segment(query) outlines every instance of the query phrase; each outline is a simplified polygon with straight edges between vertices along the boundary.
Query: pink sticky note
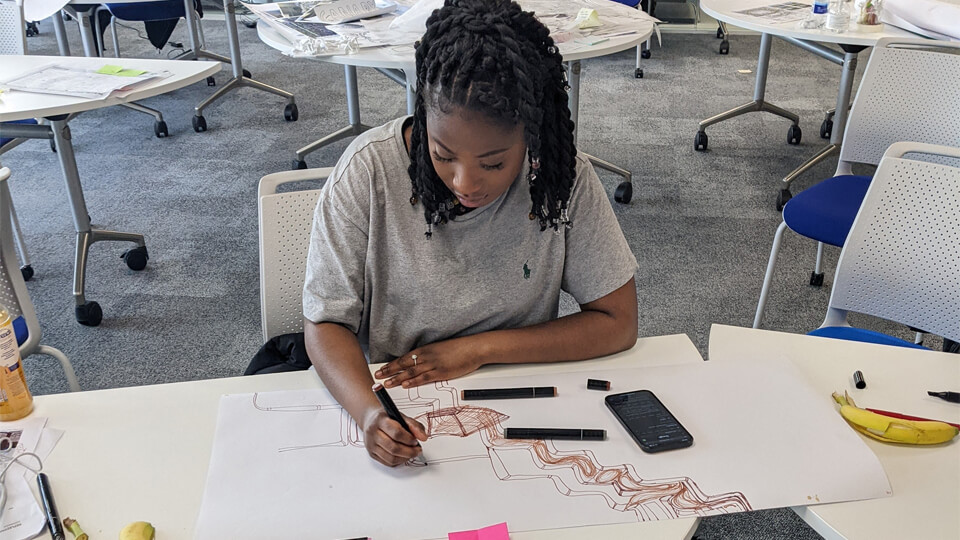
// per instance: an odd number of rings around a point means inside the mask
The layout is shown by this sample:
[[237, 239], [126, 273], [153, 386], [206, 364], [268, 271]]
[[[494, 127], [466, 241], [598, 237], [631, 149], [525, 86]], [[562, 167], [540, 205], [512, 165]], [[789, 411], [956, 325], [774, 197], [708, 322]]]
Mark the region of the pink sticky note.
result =
[[493, 525], [476, 530], [453, 532], [448, 534], [448, 540], [509, 540], [508, 525], [504, 522], [499, 524]]

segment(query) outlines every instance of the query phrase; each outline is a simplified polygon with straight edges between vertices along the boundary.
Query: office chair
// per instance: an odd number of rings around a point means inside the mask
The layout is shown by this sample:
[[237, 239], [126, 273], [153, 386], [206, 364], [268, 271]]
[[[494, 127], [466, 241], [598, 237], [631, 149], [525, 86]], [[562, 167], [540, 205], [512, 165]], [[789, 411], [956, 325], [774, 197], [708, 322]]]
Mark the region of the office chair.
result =
[[960, 50], [960, 43], [904, 38], [880, 39], [872, 52], [851, 110], [843, 139], [839, 162], [834, 176], [800, 192], [786, 203], [783, 209], [783, 221], [776, 231], [753, 324], [754, 329], [760, 327], [783, 234], [786, 228], [818, 242], [816, 263], [810, 278], [810, 285], [819, 286], [824, 282], [821, 268], [824, 244], [842, 247], [871, 180], [869, 176], [852, 175], [852, 163], [877, 164], [885, 151], [892, 143], [904, 140], [960, 147]]
[[19, 346], [21, 358], [26, 358], [33, 354], [42, 354], [54, 357], [59, 361], [63, 369], [71, 391], [80, 390], [73, 368], [66, 356], [57, 349], [40, 344], [41, 331], [35, 311], [19, 269], [15, 265], [16, 259], [14, 254], [10, 210], [10, 196], [7, 181], [11, 170], [3, 166], [0, 170], [0, 302], [10, 314]]
[[[892, 145], [884, 154], [850, 230], [838, 262], [835, 282], [826, 316], [822, 326], [809, 335], [917, 348], [924, 347], [885, 334], [852, 327], [847, 322], [847, 313], [852, 310], [919, 328], [955, 341], [960, 340], [960, 256], [960, 148], [900, 141]], [[923, 161], [905, 158], [906, 155], [923, 157]]]
[[303, 331], [302, 299], [306, 262], [314, 213], [321, 189], [302, 190], [277, 193], [278, 186], [292, 182], [323, 181], [331, 174], [333, 168], [317, 168], [282, 172], [266, 175], [260, 181], [258, 190], [260, 266], [260, 295], [263, 338], [265, 342], [278, 335]]
[[[26, 54], [26, 37], [23, 12], [22, 0], [0, 0], [0, 54], [21, 55]], [[34, 274], [13, 204], [7, 192], [7, 203], [12, 224], [14, 237], [21, 262], [20, 270], [24, 280], [30, 280]], [[0, 155], [23, 143], [27, 139], [8, 137], [0, 137]], [[8, 122], [8, 124], [38, 124], [37, 120], [33, 119]]]

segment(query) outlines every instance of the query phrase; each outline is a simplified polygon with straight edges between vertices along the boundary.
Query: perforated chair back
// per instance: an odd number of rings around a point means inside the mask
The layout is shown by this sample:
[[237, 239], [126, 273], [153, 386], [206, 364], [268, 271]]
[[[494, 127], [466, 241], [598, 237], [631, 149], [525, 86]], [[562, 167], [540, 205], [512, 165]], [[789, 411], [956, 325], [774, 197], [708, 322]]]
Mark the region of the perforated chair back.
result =
[[315, 208], [321, 189], [315, 189], [283, 192], [277, 193], [278, 186], [293, 182], [325, 180], [333, 169], [326, 168], [282, 172], [264, 176], [259, 185], [260, 290], [262, 329], [264, 341], [281, 334], [303, 331], [302, 295], [305, 276], [306, 260]]
[[850, 113], [843, 139], [840, 162], [877, 164], [889, 146], [897, 141], [913, 141], [960, 148], [960, 43], [919, 39], [885, 38], [878, 41], [870, 57]]
[[21, 55], [26, 54], [26, 39], [22, 0], [0, 0], [0, 54], [11, 55]]
[[960, 342], [960, 200], [960, 168], [942, 164], [903, 158], [927, 156], [960, 160], [960, 148], [914, 143], [895, 143], [884, 155], [849, 234], [838, 263], [835, 282], [826, 319], [822, 327], [845, 326], [847, 311], [864, 313], [918, 328]]

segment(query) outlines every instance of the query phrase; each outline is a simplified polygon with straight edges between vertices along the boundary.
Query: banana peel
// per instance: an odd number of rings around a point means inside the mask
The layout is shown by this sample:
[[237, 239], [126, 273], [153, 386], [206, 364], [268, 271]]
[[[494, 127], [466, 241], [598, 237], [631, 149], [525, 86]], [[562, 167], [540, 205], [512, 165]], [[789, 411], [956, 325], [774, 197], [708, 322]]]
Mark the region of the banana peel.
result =
[[903, 444], [924, 445], [938, 444], [950, 441], [960, 432], [957, 428], [946, 423], [937, 421], [924, 421], [899, 419], [887, 416], [857, 407], [854, 401], [845, 391], [843, 395], [835, 392], [832, 397], [840, 406], [840, 413], [853, 428], [866, 436], [883, 442]]
[[155, 540], [155, 528], [149, 522], [141, 521], [137, 521], [127, 525], [120, 531], [119, 540]]

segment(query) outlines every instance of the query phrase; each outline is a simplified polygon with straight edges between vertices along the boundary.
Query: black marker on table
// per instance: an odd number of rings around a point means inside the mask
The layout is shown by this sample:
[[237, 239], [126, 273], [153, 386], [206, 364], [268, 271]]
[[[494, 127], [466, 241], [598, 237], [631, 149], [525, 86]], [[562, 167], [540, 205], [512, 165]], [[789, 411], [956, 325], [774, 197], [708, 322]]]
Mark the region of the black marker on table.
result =
[[[388, 415], [388, 417], [397, 422], [408, 432], [412, 434], [411, 430], [382, 383], [375, 383], [372, 387], [373, 391]], [[420, 457], [424, 465], [428, 465], [421, 452]], [[419, 441], [417, 446], [420, 446]]]
[[927, 391], [928, 395], [940, 398], [946, 401], [956, 403], [960, 403], [960, 393], [956, 392], [949, 391], [939, 392]]
[[557, 389], [554, 385], [547, 387], [528, 387], [506, 388], [476, 389], [461, 390], [461, 399], [466, 400], [505, 399], [530, 398], [555, 397], [557, 394]]
[[59, 514], [57, 510], [49, 484], [48, 478], [46, 474], [41, 472], [37, 475], [37, 479], [39, 490], [47, 521], [53, 540], [65, 540], [64, 532], [60, 520]]
[[554, 439], [571, 440], [590, 441], [603, 440], [607, 437], [604, 429], [580, 429], [558, 428], [504, 428], [504, 437], [507, 439]]

